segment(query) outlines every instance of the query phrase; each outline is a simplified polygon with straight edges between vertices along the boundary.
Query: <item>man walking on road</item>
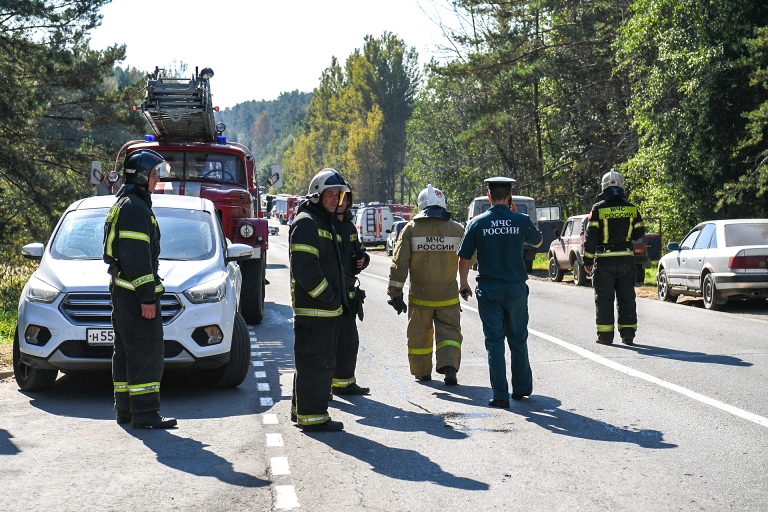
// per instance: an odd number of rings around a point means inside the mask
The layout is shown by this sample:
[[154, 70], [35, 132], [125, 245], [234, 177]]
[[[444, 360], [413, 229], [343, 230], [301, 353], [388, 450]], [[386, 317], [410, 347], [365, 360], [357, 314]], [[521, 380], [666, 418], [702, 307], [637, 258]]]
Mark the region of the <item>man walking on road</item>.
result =
[[458, 252], [459, 259], [460, 292], [465, 301], [473, 294], [467, 281], [471, 261], [477, 252], [478, 273], [476, 290], [479, 313], [483, 326], [493, 398], [488, 402], [491, 407], [509, 408], [509, 401], [504, 342], [505, 336], [511, 352], [511, 366], [512, 398], [518, 400], [532, 393], [532, 374], [527, 350], [528, 299], [527, 273], [522, 250], [526, 242], [538, 248], [542, 242], [542, 234], [534, 225], [529, 216], [510, 210], [511, 186], [515, 180], [503, 177], [485, 179], [492, 208], [469, 221]]
[[103, 259], [109, 265], [109, 272], [112, 277], [110, 287], [113, 306], [112, 321], [115, 332], [113, 359], [113, 372], [116, 418], [118, 424], [131, 422], [134, 428], [171, 428], [177, 425], [176, 419], [160, 417], [160, 384], [164, 363], [164, 343], [162, 317], [160, 311], [160, 298], [164, 290], [158, 271], [158, 262], [160, 250], [160, 232], [152, 208], [151, 194], [159, 180], [159, 172], [166, 176], [170, 168], [161, 155], [151, 150], [140, 150], [128, 155], [124, 163], [124, 185], [117, 194], [118, 201], [110, 210], [105, 222], [103, 250]]
[[[396, 244], [390, 269], [388, 290], [389, 302], [399, 313], [408, 312], [407, 336], [410, 371], [420, 381], [431, 381], [433, 343], [436, 347], [436, 371], [444, 376], [445, 385], [457, 385], [457, 371], [460, 367], [462, 338], [460, 324], [460, 308], [456, 278], [458, 259], [456, 252], [463, 233], [463, 226], [450, 219], [443, 193], [429, 184], [418, 196], [419, 213], [403, 229]], [[409, 309], [403, 299], [403, 287], [410, 272]]]
[[307, 200], [300, 205], [289, 232], [289, 251], [294, 318], [294, 348], [295, 368], [292, 404], [292, 418], [303, 431], [343, 431], [343, 424], [330, 418], [328, 411], [328, 404], [336, 362], [336, 348], [343, 311], [347, 308], [345, 273], [340, 226], [336, 214], [344, 195], [351, 190], [337, 170], [326, 168], [317, 173], [310, 182]]
[[614, 298], [618, 312], [618, 329], [622, 342], [627, 345], [633, 345], [637, 326], [636, 299], [634, 287], [635, 275], [634, 255], [632, 241], [642, 238], [645, 234], [644, 224], [637, 207], [625, 198], [624, 179], [621, 174], [612, 169], [602, 177], [601, 185], [602, 191], [591, 211], [584, 246], [584, 268], [587, 273], [592, 273], [592, 284], [594, 289], [596, 316], [597, 344], [612, 345], [614, 334]]

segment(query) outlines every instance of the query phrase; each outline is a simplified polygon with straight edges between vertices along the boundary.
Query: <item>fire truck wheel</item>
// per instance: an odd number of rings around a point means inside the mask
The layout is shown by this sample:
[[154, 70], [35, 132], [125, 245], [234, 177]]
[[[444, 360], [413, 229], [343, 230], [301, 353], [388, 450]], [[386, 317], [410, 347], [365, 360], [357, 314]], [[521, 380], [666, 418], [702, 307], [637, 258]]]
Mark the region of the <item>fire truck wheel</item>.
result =
[[206, 383], [212, 387], [219, 388], [231, 388], [239, 386], [245, 379], [248, 373], [250, 361], [250, 339], [248, 331], [248, 327], [243, 317], [238, 313], [236, 313], [230, 351], [230, 359], [228, 363], [222, 367], [210, 370], [199, 370], [201, 376]]
[[266, 265], [266, 251], [262, 258], [247, 260], [240, 262], [240, 266], [242, 275], [242, 284], [240, 302], [240, 310], [245, 320], [248, 324], [260, 324], [264, 315], [265, 280], [264, 280]]
[[46, 391], [52, 389], [58, 374], [58, 370], [52, 369], [43, 369], [30, 367], [21, 361], [21, 355], [19, 346], [18, 327], [15, 331], [12, 352], [13, 365], [15, 378], [19, 388], [25, 391]]

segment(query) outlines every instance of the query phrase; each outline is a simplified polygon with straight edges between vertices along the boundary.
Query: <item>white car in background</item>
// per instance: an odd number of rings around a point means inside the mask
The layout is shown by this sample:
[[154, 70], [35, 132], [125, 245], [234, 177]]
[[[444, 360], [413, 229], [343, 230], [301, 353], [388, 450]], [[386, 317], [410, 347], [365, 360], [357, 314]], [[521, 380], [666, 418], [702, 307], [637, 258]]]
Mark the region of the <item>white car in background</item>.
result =
[[670, 243], [666, 248], [670, 251], [658, 261], [657, 289], [659, 300], [675, 303], [678, 296], [683, 295], [702, 297], [706, 309], [721, 310], [729, 299], [764, 299], [768, 297], [768, 219], [734, 219], [702, 222], [689, 232], [680, 243]]
[[[27, 258], [41, 263], [24, 287], [19, 301], [18, 318], [13, 347], [13, 359], [15, 378], [20, 388], [27, 391], [42, 391], [52, 388], [60, 370], [68, 372], [111, 368], [114, 334], [111, 322], [112, 305], [108, 287], [110, 279], [102, 255], [104, 220], [115, 199], [111, 196], [97, 196], [77, 201], [67, 208], [55, 229], [47, 247], [38, 242], [23, 246], [22, 254]], [[241, 244], [229, 244], [224, 235], [212, 201], [198, 197], [153, 195], [153, 209], [161, 231], [161, 246], [159, 270], [165, 289], [161, 302], [165, 347], [165, 368], [198, 368], [204, 379], [213, 387], [235, 387], [242, 383], [247, 375], [250, 357], [250, 341], [246, 323], [238, 311], [242, 278], [237, 261], [251, 257], [253, 247]]]

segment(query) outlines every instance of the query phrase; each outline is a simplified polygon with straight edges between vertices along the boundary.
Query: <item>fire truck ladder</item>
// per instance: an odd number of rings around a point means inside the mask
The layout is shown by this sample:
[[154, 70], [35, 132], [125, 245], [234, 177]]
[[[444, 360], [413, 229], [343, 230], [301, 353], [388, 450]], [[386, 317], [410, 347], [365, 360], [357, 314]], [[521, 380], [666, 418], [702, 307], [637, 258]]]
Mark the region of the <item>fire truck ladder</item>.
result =
[[163, 69], [157, 68], [147, 81], [145, 99], [141, 107], [143, 114], [159, 139], [177, 141], [214, 142], [216, 137], [214, 111], [212, 104], [209, 79], [213, 74], [209, 67], [204, 69], [201, 76], [196, 68], [192, 80], [181, 78], [169, 78], [163, 76]]

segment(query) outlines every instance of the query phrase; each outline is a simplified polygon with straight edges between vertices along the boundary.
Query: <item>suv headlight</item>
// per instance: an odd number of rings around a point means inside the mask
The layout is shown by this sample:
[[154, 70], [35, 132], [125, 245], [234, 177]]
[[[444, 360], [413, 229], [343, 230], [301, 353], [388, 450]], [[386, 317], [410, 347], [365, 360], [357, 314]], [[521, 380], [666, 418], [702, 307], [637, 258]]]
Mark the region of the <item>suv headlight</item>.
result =
[[56, 288], [33, 276], [28, 283], [26, 295], [27, 300], [34, 302], [49, 303], [54, 302], [61, 292]]
[[197, 304], [206, 303], [212, 303], [219, 302], [225, 299], [226, 295], [226, 275], [222, 278], [206, 282], [191, 288], [183, 292], [186, 297], [193, 303]]

